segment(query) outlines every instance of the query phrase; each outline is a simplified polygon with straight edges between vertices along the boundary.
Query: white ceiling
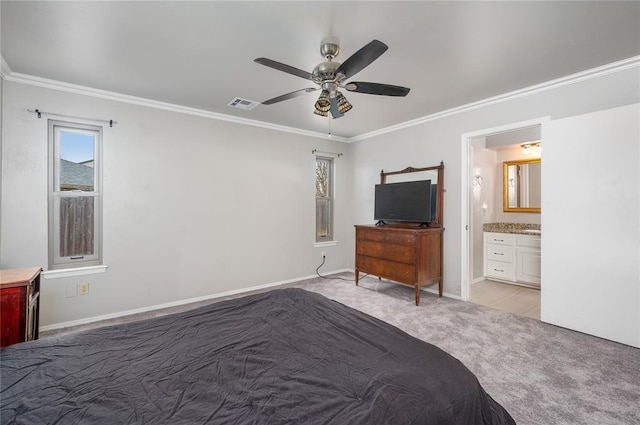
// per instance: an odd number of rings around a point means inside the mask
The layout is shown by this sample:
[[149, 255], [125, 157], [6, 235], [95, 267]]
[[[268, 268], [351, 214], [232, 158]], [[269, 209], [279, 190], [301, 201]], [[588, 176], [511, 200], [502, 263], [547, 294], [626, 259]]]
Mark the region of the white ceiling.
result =
[[456, 107], [628, 58], [640, 55], [640, 2], [587, 1], [533, 2], [396, 2], [333, 1], [315, 2], [230, 1], [190, 2], [66, 2], [1, 1], [1, 53], [13, 75], [25, 74], [313, 132], [327, 133], [330, 120], [312, 114], [317, 92], [269, 106], [261, 105], [248, 112], [226, 106], [235, 96], [259, 102], [295, 90], [313, 86], [312, 82], [254, 63], [252, 59], [263, 56], [310, 72], [322, 59], [318, 50], [323, 37], [338, 36], [341, 46], [338, 63], [375, 38], [389, 45], [389, 50], [351, 80], [379, 82], [410, 87], [411, 91], [405, 99], [345, 92], [354, 108], [342, 118], [330, 121], [333, 135], [350, 138]]

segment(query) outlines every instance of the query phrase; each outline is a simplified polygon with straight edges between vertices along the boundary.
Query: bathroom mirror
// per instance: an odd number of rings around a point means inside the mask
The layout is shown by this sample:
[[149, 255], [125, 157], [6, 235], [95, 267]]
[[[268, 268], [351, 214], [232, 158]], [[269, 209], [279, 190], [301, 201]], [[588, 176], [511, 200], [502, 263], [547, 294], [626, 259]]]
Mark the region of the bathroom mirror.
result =
[[505, 161], [503, 164], [503, 212], [518, 212], [541, 213], [541, 159], [531, 159], [527, 160]]
[[434, 210], [435, 214], [434, 220], [430, 224], [431, 227], [443, 227], [443, 215], [444, 171], [444, 163], [441, 161], [440, 165], [436, 166], [419, 168], [409, 167], [399, 171], [385, 172], [383, 169], [380, 174], [380, 184], [420, 180], [431, 180], [432, 187], [436, 187], [436, 191], [432, 194], [432, 198], [435, 202]]

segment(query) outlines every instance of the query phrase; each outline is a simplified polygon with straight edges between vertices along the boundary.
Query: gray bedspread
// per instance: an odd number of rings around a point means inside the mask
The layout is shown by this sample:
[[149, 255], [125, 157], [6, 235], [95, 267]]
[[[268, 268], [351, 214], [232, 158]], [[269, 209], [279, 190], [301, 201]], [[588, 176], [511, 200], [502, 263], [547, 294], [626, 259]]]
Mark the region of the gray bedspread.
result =
[[217, 303], [186, 312], [143, 321], [103, 328], [6, 347], [0, 351], [1, 424], [343, 424], [347, 425], [456, 424], [498, 425], [515, 423], [508, 413], [484, 391], [474, 375], [456, 359], [438, 348], [415, 338], [386, 323], [317, 294], [298, 289], [283, 289]]

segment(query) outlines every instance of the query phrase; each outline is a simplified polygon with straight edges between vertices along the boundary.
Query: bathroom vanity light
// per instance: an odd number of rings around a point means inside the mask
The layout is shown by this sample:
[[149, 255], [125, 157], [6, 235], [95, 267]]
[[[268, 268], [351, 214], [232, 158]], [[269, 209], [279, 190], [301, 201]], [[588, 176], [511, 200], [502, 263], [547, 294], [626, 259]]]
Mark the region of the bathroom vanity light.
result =
[[523, 149], [523, 154], [527, 155], [531, 153], [531, 150], [533, 147], [535, 154], [539, 155], [541, 152], [541, 142], [537, 141], [539, 142], [526, 143], [521, 145]]

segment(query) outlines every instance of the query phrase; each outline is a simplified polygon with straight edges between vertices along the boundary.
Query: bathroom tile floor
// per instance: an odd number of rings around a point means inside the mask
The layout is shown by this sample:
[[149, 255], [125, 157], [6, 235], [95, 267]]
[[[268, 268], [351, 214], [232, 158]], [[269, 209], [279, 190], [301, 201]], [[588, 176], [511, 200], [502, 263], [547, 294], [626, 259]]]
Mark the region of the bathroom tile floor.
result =
[[470, 292], [470, 302], [519, 315], [529, 317], [540, 321], [540, 291], [536, 289], [524, 287], [503, 283], [487, 280], [485, 280], [471, 285]]

